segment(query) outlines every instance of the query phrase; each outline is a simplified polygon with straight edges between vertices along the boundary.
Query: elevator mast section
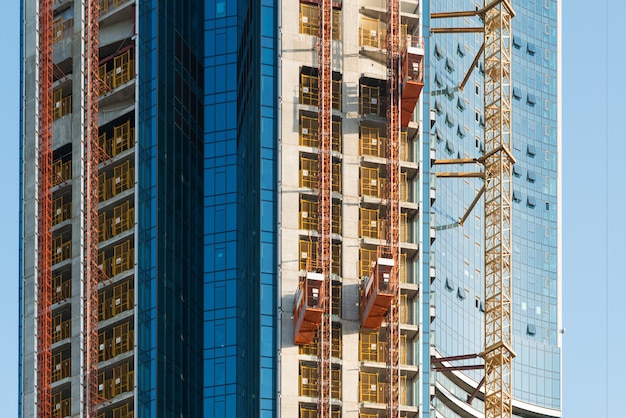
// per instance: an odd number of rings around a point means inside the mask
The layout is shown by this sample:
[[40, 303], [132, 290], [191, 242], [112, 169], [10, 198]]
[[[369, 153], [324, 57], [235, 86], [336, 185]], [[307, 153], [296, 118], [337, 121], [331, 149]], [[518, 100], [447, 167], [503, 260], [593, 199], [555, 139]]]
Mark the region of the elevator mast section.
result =
[[84, 364], [84, 405], [86, 416], [95, 418], [97, 414], [98, 396], [98, 285], [100, 274], [98, 262], [98, 214], [99, 192], [98, 166], [103, 153], [98, 144], [98, 105], [100, 86], [100, 81], [98, 76], [99, 60], [99, 0], [88, 0], [85, 4], [84, 52], [85, 80], [85, 96], [84, 100], [85, 116], [84, 124], [85, 130], [85, 209], [84, 228], [85, 232], [84, 265], [85, 272], [84, 285], [84, 307], [85, 311], [84, 322], [85, 349]]
[[319, 0], [318, 64], [318, 142], [319, 146], [318, 213], [318, 268], [323, 276], [323, 296], [324, 311], [318, 331], [318, 413], [320, 418], [331, 418], [331, 412], [331, 310], [332, 300], [331, 295], [332, 287], [331, 283], [332, 261], [331, 253], [332, 191], [332, 146], [331, 141], [332, 95], [331, 36], [332, 14], [332, 5], [331, 0]]
[[399, 197], [400, 175], [399, 155], [400, 111], [400, 24], [399, 0], [387, 0], [387, 60], [387, 107], [386, 111], [387, 127], [387, 188], [386, 245], [381, 250], [383, 257], [393, 260], [393, 267], [389, 272], [389, 282], [394, 284], [391, 302], [387, 315], [387, 342], [388, 346], [387, 367], [387, 387], [388, 391], [387, 418], [399, 418], [399, 397], [400, 367], [399, 344], [400, 339], [399, 312], [399, 234], [400, 201]]
[[52, 115], [53, 55], [53, 0], [39, 0], [38, 31], [39, 29], [38, 50], [38, 176], [38, 194], [37, 198], [38, 210], [38, 239], [37, 306], [37, 417], [42, 418], [52, 417], [52, 308], [52, 189], [52, 129], [53, 119]]

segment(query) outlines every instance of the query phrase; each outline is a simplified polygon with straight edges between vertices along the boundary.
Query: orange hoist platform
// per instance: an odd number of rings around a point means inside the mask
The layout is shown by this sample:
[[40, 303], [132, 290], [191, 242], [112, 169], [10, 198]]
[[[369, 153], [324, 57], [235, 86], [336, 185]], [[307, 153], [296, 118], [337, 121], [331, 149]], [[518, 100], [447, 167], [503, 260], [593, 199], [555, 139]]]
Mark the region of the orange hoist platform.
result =
[[392, 274], [395, 267], [393, 259], [379, 256], [373, 266], [370, 274], [363, 286], [362, 291], [361, 314], [362, 324], [363, 328], [370, 329], [379, 329], [384, 321], [387, 313], [390, 308], [393, 298], [397, 291], [398, 284], [393, 278], [399, 276]]
[[423, 77], [424, 47], [422, 37], [408, 35], [406, 40], [402, 55], [401, 90], [401, 127], [406, 128], [412, 117], [424, 85]]
[[298, 345], [307, 345], [312, 343], [321, 322], [324, 311], [324, 275], [320, 273], [307, 272], [305, 276], [301, 277], [300, 283], [295, 295], [294, 306], [294, 343]]

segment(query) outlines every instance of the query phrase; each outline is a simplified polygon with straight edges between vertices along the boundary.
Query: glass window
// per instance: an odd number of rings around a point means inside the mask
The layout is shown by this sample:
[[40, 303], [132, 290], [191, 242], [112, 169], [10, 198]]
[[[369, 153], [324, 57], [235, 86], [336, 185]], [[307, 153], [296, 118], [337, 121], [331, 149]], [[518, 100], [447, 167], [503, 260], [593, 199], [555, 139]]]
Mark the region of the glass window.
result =
[[450, 155], [451, 155], [455, 152], [455, 148], [454, 147], [450, 142], [451, 141], [446, 141], [446, 152]]
[[454, 65], [452, 63], [449, 59], [446, 59], [445, 66], [446, 70], [450, 73], [453, 73], [455, 69]]
[[522, 44], [521, 41], [521, 39], [517, 36], [513, 36], [512, 41], [513, 46], [517, 49], [520, 49]]
[[457, 47], [457, 53], [460, 57], [464, 57], [466, 54], [464, 46], [459, 43]]
[[527, 334], [533, 336], [536, 334], [536, 328], [534, 324], [527, 324]]
[[443, 55], [441, 49], [438, 44], [435, 44], [434, 51], [434, 56], [439, 60], [443, 58]]

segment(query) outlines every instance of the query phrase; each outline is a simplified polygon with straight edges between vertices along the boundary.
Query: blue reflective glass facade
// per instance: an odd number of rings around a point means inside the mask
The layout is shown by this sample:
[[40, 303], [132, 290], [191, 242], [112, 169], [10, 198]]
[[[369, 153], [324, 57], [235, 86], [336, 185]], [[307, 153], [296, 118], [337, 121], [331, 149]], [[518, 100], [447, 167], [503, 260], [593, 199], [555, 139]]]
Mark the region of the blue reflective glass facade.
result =
[[273, 1], [207, 1], [205, 13], [205, 88], [204, 229], [204, 274], [205, 286], [204, 325], [204, 416], [236, 417], [245, 416], [269, 417], [275, 415], [277, 345], [276, 324], [276, 248], [277, 126], [276, 111], [277, 95], [276, 8]]
[[[558, 192], [557, 81], [560, 74], [557, 64], [557, 47], [558, 17], [556, 0], [537, 0], [528, 2], [514, 1], [513, 6], [517, 14], [513, 20], [512, 53], [512, 116], [513, 124], [512, 151], [516, 161], [513, 173], [513, 347], [517, 355], [513, 363], [514, 399], [543, 408], [546, 415], [560, 414], [561, 404], [559, 319], [558, 268]], [[482, 198], [462, 227], [457, 224], [482, 186], [482, 179], [430, 179], [436, 186], [436, 199], [431, 212], [436, 230], [436, 239], [431, 248], [432, 265], [436, 267], [436, 279], [432, 287], [437, 314], [433, 323], [435, 348], [440, 356], [450, 356], [482, 352], [484, 342], [484, 248], [483, 231], [484, 219]], [[426, 67], [430, 77], [427, 83], [431, 90], [429, 110], [435, 115], [430, 137], [439, 159], [478, 157], [484, 153], [484, 127], [483, 102], [484, 76], [481, 58], [463, 91], [458, 88], [483, 41], [483, 34], [431, 34]], [[468, 10], [468, 2], [454, 0], [430, 1], [431, 12]], [[483, 26], [478, 18], [430, 20], [435, 27], [458, 27]], [[441, 373], [436, 376], [437, 383], [463, 401], [467, 394]], [[436, 171], [476, 171], [479, 167], [465, 166], [437, 166]], [[440, 395], [435, 401], [435, 408], [446, 416], [453, 413]], [[465, 374], [477, 382], [482, 378], [482, 371], [466, 371]], [[472, 405], [479, 410], [485, 408], [477, 398]]]
[[202, 2], [193, 0], [182, 3], [138, 1], [139, 23], [138, 152], [138, 263], [137, 392], [137, 410], [140, 417], [202, 416], [201, 388], [202, 382], [202, 344], [203, 268], [202, 249], [203, 131], [202, 93], [203, 89], [202, 70], [203, 38], [196, 35], [202, 31]]

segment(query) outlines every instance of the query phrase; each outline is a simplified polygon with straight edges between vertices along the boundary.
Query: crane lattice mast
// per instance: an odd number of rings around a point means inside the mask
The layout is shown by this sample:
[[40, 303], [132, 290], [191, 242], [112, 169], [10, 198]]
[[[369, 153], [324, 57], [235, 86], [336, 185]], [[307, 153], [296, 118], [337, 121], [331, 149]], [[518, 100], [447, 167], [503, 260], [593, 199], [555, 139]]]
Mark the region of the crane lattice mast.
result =
[[387, 413], [387, 418], [399, 418], [399, 399], [400, 367], [399, 344], [400, 339], [399, 314], [399, 296], [400, 288], [396, 285], [399, 281], [399, 234], [400, 200], [399, 196], [400, 176], [399, 154], [400, 114], [400, 28], [399, 0], [387, 0], [387, 6], [387, 96], [388, 100], [386, 113], [387, 125], [387, 189], [386, 244], [383, 248], [383, 252], [386, 258], [393, 260], [394, 267], [390, 271], [390, 283], [396, 283], [387, 315], [387, 341], [388, 345], [387, 368], [387, 388], [388, 392]]
[[52, 139], [53, 109], [52, 105], [53, 65], [53, 0], [40, 0], [38, 14], [39, 35], [38, 42], [38, 152], [37, 156], [38, 170], [38, 220], [37, 231], [38, 237], [37, 264], [37, 375], [37, 417], [42, 418], [52, 417], [52, 303], [52, 164]]
[[515, 355], [512, 348], [512, 324], [511, 299], [512, 275], [511, 242], [511, 173], [514, 160], [510, 151], [511, 142], [511, 20], [514, 14], [508, 0], [496, 0], [486, 5], [484, 17], [485, 105], [485, 189], [484, 196], [485, 226], [484, 231], [485, 267], [485, 349], [482, 355], [485, 362], [485, 418], [512, 417], [512, 360]]
[[84, 98], [84, 155], [85, 173], [84, 194], [85, 198], [84, 223], [84, 292], [83, 296], [84, 310], [84, 363], [83, 367], [84, 379], [84, 408], [86, 417], [96, 417], [98, 404], [98, 359], [99, 352], [98, 341], [98, 285], [100, 274], [98, 259], [98, 216], [99, 188], [98, 167], [103, 151], [99, 148], [98, 137], [98, 102], [101, 83], [98, 76], [99, 62], [99, 11], [100, 5], [98, 0], [90, 0], [85, 3], [84, 50], [84, 69], [85, 73]]
[[331, 357], [332, 353], [331, 344], [331, 295], [332, 287], [331, 283], [332, 261], [331, 251], [332, 195], [332, 154], [331, 133], [332, 91], [331, 40], [332, 10], [331, 0], [319, 0], [318, 63], [318, 134], [319, 159], [318, 198], [318, 266], [323, 276], [323, 302], [324, 310], [318, 332], [318, 410], [320, 418], [331, 418]]

